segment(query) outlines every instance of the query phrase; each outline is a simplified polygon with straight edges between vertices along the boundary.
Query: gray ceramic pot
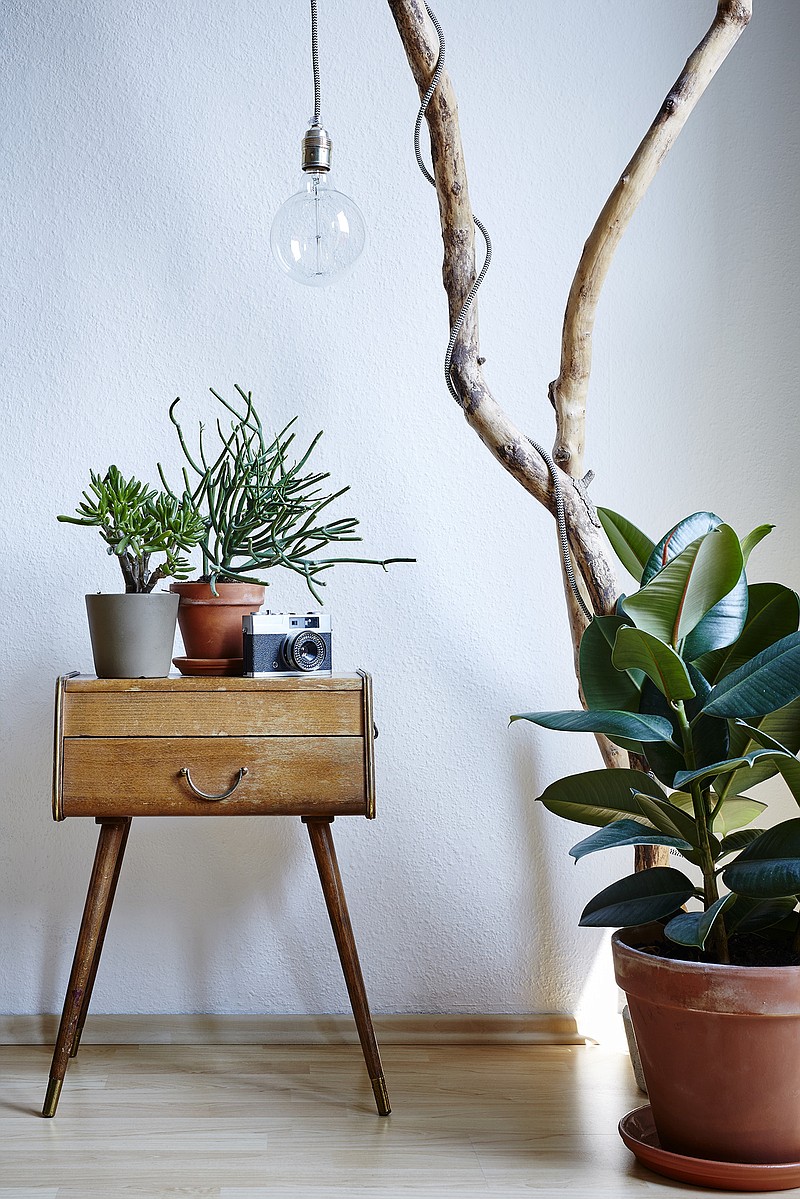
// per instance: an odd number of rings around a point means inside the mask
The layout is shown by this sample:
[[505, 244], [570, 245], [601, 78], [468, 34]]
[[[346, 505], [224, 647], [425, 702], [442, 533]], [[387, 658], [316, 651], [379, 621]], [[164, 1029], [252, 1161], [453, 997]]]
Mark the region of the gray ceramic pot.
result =
[[179, 596], [165, 592], [147, 594], [91, 594], [85, 596], [96, 675], [101, 678], [164, 677], [169, 674], [174, 642]]

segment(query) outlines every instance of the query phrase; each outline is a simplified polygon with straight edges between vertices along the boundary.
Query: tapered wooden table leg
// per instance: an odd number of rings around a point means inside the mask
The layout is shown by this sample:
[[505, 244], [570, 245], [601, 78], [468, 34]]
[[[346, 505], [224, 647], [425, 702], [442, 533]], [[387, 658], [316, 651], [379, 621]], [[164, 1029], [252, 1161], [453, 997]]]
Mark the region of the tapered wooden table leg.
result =
[[391, 1110], [381, 1061], [370, 1012], [332, 836], [332, 817], [322, 819], [303, 817], [303, 821], [307, 826], [315, 859], [356, 1024], [365, 1061], [372, 1086], [379, 1115], [388, 1116]]
[[63, 1010], [53, 1057], [42, 1115], [49, 1118], [55, 1114], [71, 1051], [76, 1042], [81, 1015], [85, 1018], [84, 1004], [96, 972], [102, 940], [106, 929], [131, 818], [100, 819], [100, 833]]
[[[75, 1034], [70, 1051], [70, 1057], [75, 1057], [78, 1051], [88, 1012], [112, 907], [120, 874], [131, 823], [128, 818], [126, 829], [118, 848], [111, 884], [104, 910], [96, 947], [93, 954], [91, 967], [84, 993]], [[97, 823], [102, 824], [101, 820], [97, 817]]]

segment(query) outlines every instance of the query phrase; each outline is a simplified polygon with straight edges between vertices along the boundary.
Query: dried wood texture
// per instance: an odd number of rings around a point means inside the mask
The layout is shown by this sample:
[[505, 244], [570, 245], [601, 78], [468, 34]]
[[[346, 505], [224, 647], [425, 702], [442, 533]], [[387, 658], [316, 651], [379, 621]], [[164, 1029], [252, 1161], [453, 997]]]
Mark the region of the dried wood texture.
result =
[[[656, 172], [702, 94], [750, 19], [753, 0], [719, 0], [712, 26], [690, 57], [634, 156], [607, 201], [585, 247], [571, 290], [564, 320], [560, 375], [549, 387], [557, 425], [554, 458], [560, 468], [569, 537], [574, 564], [597, 615], [612, 612], [618, 592], [611, 553], [583, 484], [586, 401], [591, 363], [592, 333], [600, 292], [619, 241]], [[476, 277], [474, 225], [454, 91], [446, 70], [426, 112], [444, 248], [443, 275], [451, 328]], [[494, 399], [484, 379], [479, 341], [477, 307], [473, 304], [454, 347], [452, 374], [466, 419], [490, 451], [524, 488], [553, 513], [555, 508], [550, 476], [543, 460]], [[387, 0], [421, 97], [430, 83], [439, 53], [438, 37], [421, 0]], [[586, 622], [570, 590], [566, 587], [568, 615], [575, 654]], [[597, 740], [607, 766], [626, 765], [626, 756], [602, 737]], [[653, 864], [666, 861], [665, 850], [645, 848], [637, 853], [638, 863]]]

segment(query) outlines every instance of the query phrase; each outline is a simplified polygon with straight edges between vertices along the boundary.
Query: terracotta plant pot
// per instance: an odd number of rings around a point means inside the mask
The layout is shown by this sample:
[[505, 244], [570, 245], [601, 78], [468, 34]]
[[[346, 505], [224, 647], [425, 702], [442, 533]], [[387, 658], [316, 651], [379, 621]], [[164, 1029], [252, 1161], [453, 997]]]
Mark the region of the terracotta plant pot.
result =
[[664, 1149], [694, 1157], [741, 1163], [784, 1163], [800, 1161], [800, 967], [745, 967], [670, 960], [641, 951], [637, 946], [654, 943], [653, 926], [616, 931], [612, 943], [617, 984], [626, 992], [659, 1141]]
[[89, 594], [85, 596], [96, 675], [100, 678], [123, 678], [166, 677], [170, 670], [178, 608], [178, 598], [166, 592], [147, 594], [129, 593], [111, 594]]
[[171, 584], [170, 591], [180, 596], [178, 622], [188, 659], [241, 659], [243, 655], [242, 630], [242, 616], [258, 612], [264, 601], [265, 587], [257, 584], [217, 582], [218, 596], [214, 596], [207, 582], [179, 582]]

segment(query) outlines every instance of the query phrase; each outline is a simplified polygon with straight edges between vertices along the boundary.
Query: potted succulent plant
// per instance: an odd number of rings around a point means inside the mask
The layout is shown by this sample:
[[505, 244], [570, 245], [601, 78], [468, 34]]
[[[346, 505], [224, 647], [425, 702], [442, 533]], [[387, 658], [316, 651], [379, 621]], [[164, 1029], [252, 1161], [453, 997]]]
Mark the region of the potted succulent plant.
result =
[[612, 939], [617, 980], [627, 994], [659, 1141], [667, 1152], [734, 1163], [800, 1163], [800, 818], [790, 818], [765, 829], [750, 827], [767, 806], [749, 794], [754, 784], [779, 774], [800, 804], [800, 607], [795, 592], [777, 583], [748, 584], [745, 569], [750, 551], [772, 528], [764, 525], [742, 540], [712, 512], [694, 513], [655, 543], [619, 515], [602, 509], [600, 515], [618, 556], [641, 585], [633, 595], [621, 596], [615, 614], [593, 618], [580, 645], [580, 681], [586, 711], [525, 713], [514, 717], [551, 729], [600, 733], [644, 758], [647, 769], [593, 770], [553, 782], [538, 799], [558, 816], [597, 828], [569, 851], [575, 859], [611, 846], [662, 845], [684, 860], [684, 866], [656, 866], [613, 882], [585, 905], [580, 924], [618, 928]]
[[194, 548], [206, 530], [188, 496], [180, 499], [157, 491], [135, 478], [125, 479], [113, 464], [104, 475], [90, 471], [90, 484], [74, 516], [58, 515], [58, 521], [97, 528], [107, 547], [108, 554], [116, 556], [125, 581], [124, 594], [86, 594], [86, 603], [95, 668], [98, 678], [161, 677], [169, 673], [179, 598], [167, 592], [154, 593], [155, 585], [167, 578], [184, 578], [191, 566], [183, 554]]
[[[322, 434], [318, 433], [299, 457], [293, 457], [295, 418], [273, 438], [267, 437], [250, 395], [237, 386], [238, 407], [211, 390], [215, 398], [233, 419], [228, 428], [216, 420], [217, 445], [211, 458], [201, 423], [196, 452], [191, 449], [176, 415], [179, 397], [168, 410], [187, 463], [183, 471], [184, 499], [203, 515], [204, 531], [200, 541], [203, 565], [200, 581], [172, 583], [171, 590], [180, 595], [179, 624], [189, 660], [234, 662], [242, 657], [242, 616], [260, 609], [267, 583], [262, 576], [268, 570], [280, 566], [299, 574], [316, 601], [321, 602], [322, 575], [340, 563], [365, 563], [383, 566], [411, 559], [372, 560], [363, 558], [318, 556], [329, 544], [359, 541], [356, 517], [328, 518], [327, 508], [349, 490], [348, 486], [329, 493], [319, 486], [329, 477], [328, 472], [303, 473]], [[162, 468], [158, 466], [165, 487], [169, 487]]]

